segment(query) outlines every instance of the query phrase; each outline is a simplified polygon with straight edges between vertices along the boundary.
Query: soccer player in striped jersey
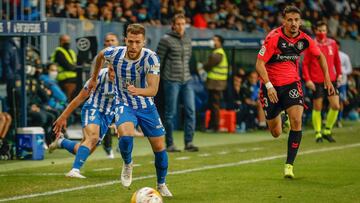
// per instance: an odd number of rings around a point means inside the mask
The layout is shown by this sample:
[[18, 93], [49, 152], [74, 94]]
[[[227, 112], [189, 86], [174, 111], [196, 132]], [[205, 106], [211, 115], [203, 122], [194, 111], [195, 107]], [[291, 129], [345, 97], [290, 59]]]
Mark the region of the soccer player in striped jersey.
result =
[[124, 161], [121, 176], [121, 182], [126, 187], [130, 186], [132, 179], [132, 175], [133, 163], [131, 155], [133, 147], [133, 138], [135, 131], [135, 127], [139, 125], [148, 139], [152, 147], [155, 157], [155, 163], [157, 178], [157, 188], [162, 196], [172, 196], [165, 183], [165, 177], [167, 173], [168, 163], [168, 157], [165, 149], [164, 138], [165, 131], [154, 103], [153, 98], [157, 93], [160, 79], [160, 64], [159, 59], [155, 52], [145, 48], [145, 27], [139, 24], [132, 24], [127, 27], [125, 40], [126, 46], [110, 47], [105, 49], [99, 53], [96, 61], [96, 65], [93, 76], [89, 83], [89, 89], [94, 88], [96, 83], [96, 77], [105, 60], [109, 62], [114, 68], [116, 77], [115, 78], [120, 101], [115, 110], [115, 122], [120, 136], [119, 141], [119, 146], [122, 157]]
[[[114, 80], [115, 76], [114, 70], [111, 66], [110, 68], [105, 68], [101, 70], [96, 80], [96, 86], [93, 91], [88, 87], [89, 80], [81, 91], [70, 103], [64, 111], [54, 123], [53, 131], [56, 133], [56, 140], [49, 146], [49, 153], [53, 152], [57, 148], [63, 148], [71, 153], [76, 155], [74, 161], [72, 170], [66, 174], [67, 177], [84, 178], [86, 177], [80, 174], [80, 170], [88, 157], [96, 148], [100, 144], [106, 133], [115, 115], [114, 109], [118, 100], [117, 92]], [[63, 138], [60, 134], [62, 129], [67, 127], [67, 120], [71, 113], [83, 103], [87, 99], [86, 103], [83, 106], [81, 114], [83, 131], [84, 137], [80, 143]]]

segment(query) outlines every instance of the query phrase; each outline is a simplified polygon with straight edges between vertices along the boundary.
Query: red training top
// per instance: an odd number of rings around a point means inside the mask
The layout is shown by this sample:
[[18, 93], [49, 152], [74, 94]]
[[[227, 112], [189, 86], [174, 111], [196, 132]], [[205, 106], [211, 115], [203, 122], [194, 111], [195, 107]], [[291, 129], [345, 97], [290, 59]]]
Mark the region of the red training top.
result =
[[[340, 60], [339, 53], [335, 40], [328, 38], [326, 38], [323, 43], [316, 40], [314, 40], [317, 45], [326, 58], [327, 63], [329, 71], [330, 78], [332, 82], [336, 81], [337, 77], [341, 74], [341, 64]], [[305, 52], [304, 56], [303, 65], [303, 77], [305, 81], [310, 81], [310, 80], [317, 83], [323, 83], [324, 81], [324, 77], [323, 72], [317, 58], [306, 52]]]
[[271, 31], [266, 37], [263, 45], [261, 49], [258, 54], [258, 59], [262, 60], [266, 63], [265, 66], [268, 73], [269, 79], [271, 83], [275, 86], [282, 86], [301, 80], [298, 72], [298, 63], [300, 55], [303, 51], [307, 49], [312, 55], [316, 56], [320, 56], [320, 51], [313, 40], [308, 35], [301, 31], [299, 33], [296, 37], [291, 38], [286, 36], [283, 30], [283, 26], [282, 26]]

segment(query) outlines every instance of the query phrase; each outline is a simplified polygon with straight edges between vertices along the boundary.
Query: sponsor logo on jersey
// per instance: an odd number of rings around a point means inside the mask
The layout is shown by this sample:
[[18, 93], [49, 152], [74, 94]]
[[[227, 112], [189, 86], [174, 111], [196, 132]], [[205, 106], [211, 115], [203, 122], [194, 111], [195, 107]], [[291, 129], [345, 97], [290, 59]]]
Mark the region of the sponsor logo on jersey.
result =
[[300, 96], [298, 90], [297, 89], [293, 89], [289, 91], [289, 97], [292, 98], [298, 98]]
[[263, 45], [260, 50], [259, 53], [259, 55], [264, 56], [264, 55], [266, 51], [266, 47]]

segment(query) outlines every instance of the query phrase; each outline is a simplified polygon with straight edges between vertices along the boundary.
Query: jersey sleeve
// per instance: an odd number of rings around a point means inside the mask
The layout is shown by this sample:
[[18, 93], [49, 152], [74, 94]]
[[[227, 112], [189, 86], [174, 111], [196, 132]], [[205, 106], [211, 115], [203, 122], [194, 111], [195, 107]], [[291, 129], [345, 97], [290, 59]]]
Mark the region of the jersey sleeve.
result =
[[342, 74], [341, 63], [340, 57], [339, 54], [339, 50], [338, 50], [336, 42], [334, 40], [333, 47], [334, 51], [335, 49], [334, 53], [335, 51], [334, 56], [334, 64], [336, 71], [336, 75], [337, 77]]
[[307, 52], [310, 52], [308, 53], [316, 57], [320, 56], [321, 52], [319, 47], [316, 44], [314, 40], [309, 37], [307, 37], [307, 39], [309, 42], [309, 49], [308, 47]]
[[157, 54], [155, 53], [151, 54], [150, 54], [146, 61], [146, 65], [145, 67], [146, 73], [151, 74], [160, 75], [160, 60]]
[[104, 54], [105, 60], [110, 63], [112, 63], [116, 54], [116, 52], [117, 48], [115, 47], [109, 47], [105, 49]]
[[311, 59], [311, 57], [313, 57], [309, 51], [310, 50], [307, 50], [304, 52], [304, 56], [302, 64], [302, 72], [303, 78], [305, 81], [309, 81], [310, 79], [309, 71]]
[[258, 54], [257, 58], [262, 60], [266, 63], [273, 55], [275, 53], [277, 40], [278, 40], [278, 37], [274, 36], [267, 36]]

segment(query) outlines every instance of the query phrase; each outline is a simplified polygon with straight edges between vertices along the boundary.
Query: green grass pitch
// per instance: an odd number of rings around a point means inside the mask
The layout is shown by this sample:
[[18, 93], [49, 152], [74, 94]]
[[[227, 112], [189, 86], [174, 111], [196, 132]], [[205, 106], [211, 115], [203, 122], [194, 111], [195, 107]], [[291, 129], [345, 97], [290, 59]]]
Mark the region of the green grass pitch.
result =
[[[200, 147], [200, 151], [195, 153], [185, 152], [169, 154], [169, 165], [167, 183], [174, 196], [173, 198], [165, 198], [164, 202], [253, 202], [360, 202], [360, 124], [347, 122], [343, 128], [333, 130], [336, 143], [328, 143], [316, 144], [311, 130], [305, 130], [299, 153], [294, 166], [295, 180], [283, 179], [283, 172], [287, 143], [287, 135], [283, 134], [279, 139], [273, 139], [268, 131], [264, 131], [242, 134], [216, 134], [196, 133], [195, 141]], [[131, 195], [138, 189], [145, 187], [155, 187], [156, 179], [152, 153], [146, 138], [136, 138], [134, 149], [134, 180], [130, 188], [123, 188], [118, 180], [122, 163], [118, 152], [115, 159], [111, 160], [107, 159], [101, 147], [89, 158], [82, 171], [87, 179], [77, 179], [65, 178], [64, 174], [71, 169], [73, 157], [64, 150], [58, 150], [51, 154], [47, 154], [44, 161], [0, 161], [0, 202], [8, 201], [17, 202], [130, 202]], [[182, 148], [183, 136], [181, 132], [176, 132], [175, 137], [177, 145]], [[118, 141], [114, 139], [114, 148]]]

